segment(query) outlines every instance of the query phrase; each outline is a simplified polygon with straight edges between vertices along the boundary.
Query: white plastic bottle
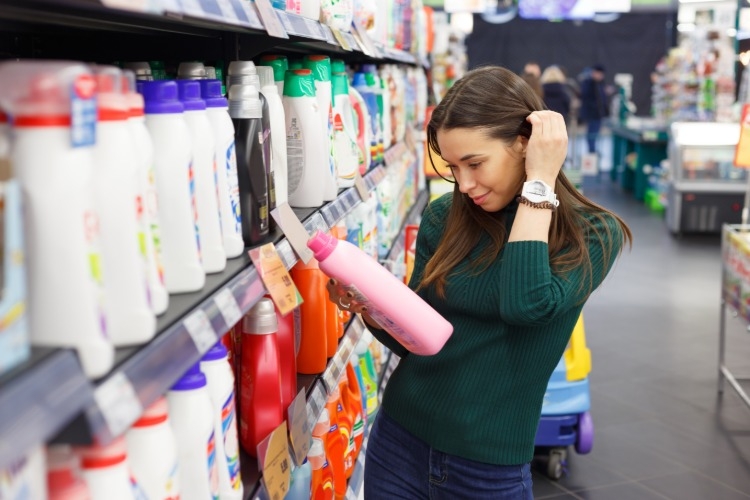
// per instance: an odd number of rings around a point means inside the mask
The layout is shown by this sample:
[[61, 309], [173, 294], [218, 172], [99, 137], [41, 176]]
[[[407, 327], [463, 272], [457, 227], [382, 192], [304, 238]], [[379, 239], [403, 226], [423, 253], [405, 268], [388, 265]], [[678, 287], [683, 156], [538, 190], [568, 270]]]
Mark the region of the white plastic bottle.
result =
[[257, 70], [261, 84], [261, 91], [268, 104], [270, 116], [272, 161], [273, 165], [275, 189], [276, 207], [288, 201], [287, 145], [286, 140], [284, 109], [281, 96], [278, 92], [278, 88], [274, 81], [274, 69], [269, 66], [257, 66]]
[[48, 500], [90, 500], [91, 496], [86, 483], [82, 475], [80, 457], [75, 453], [70, 445], [52, 445], [47, 447], [46, 453], [47, 471], [47, 486]]
[[149, 133], [145, 123], [143, 96], [135, 91], [135, 82], [133, 73], [128, 69], [123, 72], [127, 84], [125, 96], [128, 102], [130, 113], [128, 122], [135, 146], [135, 153], [138, 167], [140, 224], [143, 237], [141, 241], [141, 251], [145, 257], [147, 264], [146, 272], [149, 285], [150, 301], [153, 312], [157, 315], [164, 313], [168, 307], [169, 297], [165, 286], [161, 251], [160, 230], [158, 214], [158, 203], [153, 165], [154, 157], [154, 147]]
[[128, 461], [135, 479], [149, 500], [171, 500], [180, 498], [180, 489], [177, 444], [168, 416], [168, 405], [165, 397], [161, 397], [149, 407], [125, 434], [127, 446]]
[[202, 500], [219, 498], [219, 481], [216, 460], [216, 449], [212, 407], [205, 376], [197, 364], [192, 366], [174, 386], [167, 393], [169, 417], [177, 440], [181, 496], [181, 500]]
[[[24, 220], [27, 265], [29, 329], [33, 345], [75, 348], [87, 377], [96, 378], [107, 373], [113, 365], [114, 349], [106, 333], [106, 319], [102, 302], [102, 276], [98, 222], [93, 199], [93, 148], [89, 146], [73, 147], [71, 125], [71, 87], [79, 104], [94, 96], [95, 81], [89, 70], [82, 65], [62, 62], [7, 62], [0, 65], [0, 86], [6, 95], [15, 95], [7, 110], [14, 116], [11, 160], [22, 189], [25, 203]], [[90, 101], [92, 116], [96, 116], [95, 101]], [[95, 122], [91, 121], [89, 130], [94, 131]]]
[[46, 475], [46, 459], [43, 445], [38, 445], [25, 452], [23, 456], [15, 460], [0, 470], [0, 498], [11, 500], [47, 500]]
[[205, 282], [205, 273], [202, 266], [195, 199], [194, 174], [192, 164], [192, 146], [190, 133], [183, 116], [183, 105], [179, 102], [177, 84], [171, 81], [146, 81], [141, 85], [145, 101], [146, 123], [155, 146], [154, 163], [157, 190], [165, 284], [169, 293], [182, 293], [200, 290]]
[[127, 449], [125, 439], [122, 436], [107, 446], [92, 446], [80, 448], [78, 452], [81, 458], [81, 463], [84, 480], [87, 484], [92, 500], [139, 500], [143, 497], [139, 487], [131, 476], [127, 459]]
[[180, 100], [185, 108], [184, 117], [190, 131], [193, 155], [193, 170], [195, 189], [195, 201], [198, 214], [198, 226], [200, 237], [203, 268], [206, 273], [215, 273], [223, 271], [226, 266], [226, 255], [224, 250], [217, 191], [215, 153], [216, 147], [212, 128], [207, 115], [205, 102], [201, 97], [200, 82], [188, 80], [177, 80]]
[[285, 79], [283, 102], [285, 114], [286, 126], [289, 189], [289, 204], [293, 207], [319, 207], [324, 203], [323, 189], [325, 176], [329, 175], [329, 167], [326, 156], [324, 131], [321, 127], [321, 123], [312, 72], [308, 69], [288, 70]]
[[301, 16], [318, 21], [320, 18], [321, 4], [321, 0], [305, 0], [300, 2], [301, 6]]
[[235, 379], [228, 358], [227, 350], [220, 341], [202, 357], [200, 364], [201, 371], [205, 374], [213, 411], [215, 441], [216, 445], [216, 460], [219, 482], [219, 499], [224, 500], [241, 500], [243, 496], [243, 487], [240, 473], [238, 427], [235, 399]]
[[221, 82], [217, 80], [201, 80], [201, 95], [206, 103], [208, 117], [211, 124], [216, 145], [216, 181], [224, 247], [227, 258], [234, 258], [242, 255], [244, 248], [241, 223], [241, 211], [239, 197], [239, 185], [233, 123], [228, 113], [228, 102], [221, 92]]
[[322, 55], [306, 56], [303, 63], [305, 68], [310, 69], [315, 83], [316, 98], [318, 102], [318, 109], [324, 136], [325, 159], [328, 164], [327, 174], [323, 179], [323, 193], [324, 201], [332, 201], [336, 199], [338, 191], [336, 165], [334, 160], [335, 152], [333, 146], [332, 99], [331, 66], [330, 57]]
[[94, 150], [94, 184], [95, 207], [99, 215], [99, 224], [101, 233], [103, 266], [107, 273], [105, 284], [105, 310], [107, 315], [110, 338], [115, 346], [137, 345], [149, 341], [156, 333], [156, 319], [148, 301], [149, 289], [146, 274], [147, 262], [139, 247], [138, 228], [138, 178], [137, 159], [134, 153], [135, 147], [128, 122], [129, 109], [121, 89], [121, 74], [118, 68], [110, 66], [96, 67], [96, 76], [98, 87], [98, 117], [97, 140]]
[[332, 75], [333, 107], [334, 146], [337, 177], [337, 183], [340, 188], [347, 188], [353, 186], [360, 163], [364, 163], [364, 159], [358, 146], [353, 118], [353, 110], [350, 103], [348, 81], [346, 74], [339, 73]]

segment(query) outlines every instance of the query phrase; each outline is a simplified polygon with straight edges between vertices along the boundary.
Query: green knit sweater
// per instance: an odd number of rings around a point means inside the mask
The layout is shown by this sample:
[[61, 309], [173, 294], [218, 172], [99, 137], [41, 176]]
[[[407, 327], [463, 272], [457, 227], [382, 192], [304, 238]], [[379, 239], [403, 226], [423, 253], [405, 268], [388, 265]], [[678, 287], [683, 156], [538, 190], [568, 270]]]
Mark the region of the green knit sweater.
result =
[[[391, 377], [385, 390], [382, 408], [386, 413], [414, 435], [440, 451], [480, 462], [502, 465], [515, 465], [529, 462], [533, 457], [534, 441], [547, 384], [553, 370], [560, 360], [581, 311], [586, 292], [581, 290], [582, 271], [575, 270], [562, 277], [551, 272], [547, 244], [539, 241], [506, 242], [498, 258], [481, 274], [471, 274], [467, 258], [446, 281], [446, 299], [440, 299], [431, 287], [418, 294], [453, 325], [455, 331], [442, 350], [434, 356], [420, 356], [409, 353], [383, 330], [371, 330], [377, 339], [403, 358]], [[425, 266], [437, 247], [443, 233], [452, 195], [448, 194], [428, 205], [418, 233], [415, 265], [410, 287], [414, 290], [420, 282]], [[603, 250], [595, 237], [589, 239], [594, 288], [600, 284], [621, 248], [621, 230], [612, 217], [607, 218], [613, 240], [609, 261], [603, 262]], [[509, 233], [518, 204], [513, 203], [504, 209]], [[486, 235], [469, 257], [474, 260], [490, 239]]]

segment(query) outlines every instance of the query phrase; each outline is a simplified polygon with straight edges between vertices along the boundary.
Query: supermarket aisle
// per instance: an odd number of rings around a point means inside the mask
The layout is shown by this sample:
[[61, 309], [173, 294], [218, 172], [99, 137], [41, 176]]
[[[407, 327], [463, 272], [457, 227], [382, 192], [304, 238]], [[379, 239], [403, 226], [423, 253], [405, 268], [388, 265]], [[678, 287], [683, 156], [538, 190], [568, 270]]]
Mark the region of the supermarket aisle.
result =
[[[608, 174], [599, 180], [587, 179], [583, 188], [588, 196], [622, 215], [633, 230], [635, 243], [584, 309], [587, 339], [592, 352], [592, 412], [596, 431], [593, 452], [586, 456], [569, 455], [567, 476], [554, 483], [538, 472], [534, 476], [536, 499], [573, 499], [640, 500], [661, 499], [690, 500], [750, 498], [750, 412], [733, 392], [727, 392], [721, 400], [716, 393], [720, 278], [720, 248], [718, 236], [673, 238], [665, 229], [663, 221], [609, 180]], [[738, 377], [750, 375], [750, 339], [739, 321], [729, 318], [729, 365]]]

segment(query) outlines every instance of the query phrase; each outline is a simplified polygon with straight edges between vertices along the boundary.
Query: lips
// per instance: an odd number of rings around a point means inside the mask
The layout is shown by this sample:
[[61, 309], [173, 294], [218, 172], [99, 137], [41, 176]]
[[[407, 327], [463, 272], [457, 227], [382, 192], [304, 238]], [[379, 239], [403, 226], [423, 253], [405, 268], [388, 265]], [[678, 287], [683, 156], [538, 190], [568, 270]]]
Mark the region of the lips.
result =
[[477, 205], [481, 205], [487, 198], [489, 194], [490, 193], [486, 193], [486, 194], [476, 197], [472, 197], [473, 202]]

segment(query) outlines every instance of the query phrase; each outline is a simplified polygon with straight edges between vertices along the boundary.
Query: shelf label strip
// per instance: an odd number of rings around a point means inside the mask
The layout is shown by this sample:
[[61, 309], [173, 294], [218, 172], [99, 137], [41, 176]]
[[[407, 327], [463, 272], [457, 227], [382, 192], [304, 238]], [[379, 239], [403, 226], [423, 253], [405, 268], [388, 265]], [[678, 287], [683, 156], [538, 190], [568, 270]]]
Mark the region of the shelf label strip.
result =
[[119, 436], [129, 428], [142, 414], [143, 408], [132, 384], [125, 374], [121, 372], [117, 372], [94, 390], [94, 397], [113, 438]]
[[216, 344], [218, 338], [205, 311], [200, 308], [188, 316], [183, 322], [183, 324], [194, 343], [199, 353], [203, 354]]
[[225, 321], [227, 328], [230, 328], [242, 319], [242, 313], [232, 292], [229, 288], [225, 288], [216, 295], [214, 300]]

